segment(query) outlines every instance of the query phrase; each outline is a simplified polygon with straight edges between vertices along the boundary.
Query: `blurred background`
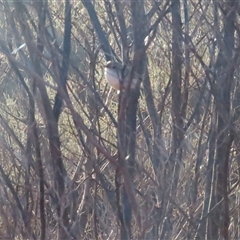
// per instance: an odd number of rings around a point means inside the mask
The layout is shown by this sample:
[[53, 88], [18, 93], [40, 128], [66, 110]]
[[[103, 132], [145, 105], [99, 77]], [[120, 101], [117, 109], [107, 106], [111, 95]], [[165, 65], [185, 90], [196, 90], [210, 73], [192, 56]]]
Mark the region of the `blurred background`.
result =
[[[240, 239], [239, 208], [240, 152], [240, 87], [240, 6], [239, 1], [171, 0], [127, 0], [33, 1], [10, 1], [0, 0], [0, 186], [0, 239], [7, 239], [200, 239]], [[108, 85], [104, 77], [104, 66], [108, 60], [119, 61], [130, 67], [141, 76], [140, 83], [135, 89], [118, 93]]]

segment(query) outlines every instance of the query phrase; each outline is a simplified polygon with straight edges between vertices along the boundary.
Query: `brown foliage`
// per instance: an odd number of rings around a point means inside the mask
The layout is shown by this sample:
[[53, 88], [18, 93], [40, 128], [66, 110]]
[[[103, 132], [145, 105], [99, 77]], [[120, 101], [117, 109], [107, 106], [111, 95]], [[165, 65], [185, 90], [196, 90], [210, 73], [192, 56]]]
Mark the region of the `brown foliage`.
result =
[[[1, 1], [0, 10], [0, 72], [0, 129], [0, 239], [7, 239], [236, 239], [240, 238], [239, 220], [239, 184], [240, 178], [239, 163], [239, 102], [240, 98], [239, 83], [239, 55], [240, 29], [238, 24], [240, 8], [238, 1], [208, 2], [183, 0], [149, 1], [136, 0], [132, 1], [116, 0], [69, 2], [49, 2], [43, 1], [21, 2]], [[130, 77], [136, 72], [141, 78], [135, 89], [126, 89], [118, 94], [104, 81], [103, 66], [109, 60], [120, 61], [131, 69]]]

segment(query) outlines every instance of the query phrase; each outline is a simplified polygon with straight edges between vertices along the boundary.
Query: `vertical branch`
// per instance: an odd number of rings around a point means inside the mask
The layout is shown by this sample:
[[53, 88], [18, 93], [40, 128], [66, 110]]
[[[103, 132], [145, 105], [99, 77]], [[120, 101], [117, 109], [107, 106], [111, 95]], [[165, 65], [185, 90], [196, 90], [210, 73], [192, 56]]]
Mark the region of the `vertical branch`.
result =
[[127, 58], [128, 49], [126, 48], [128, 47], [127, 42], [127, 30], [125, 21], [123, 11], [123, 4], [122, 2], [118, 0], [114, 0], [115, 7], [118, 14], [117, 15], [118, 20], [120, 28], [120, 34], [122, 45], [122, 59], [124, 63], [126, 63], [128, 59]]
[[[233, 60], [234, 46], [234, 37], [235, 29], [234, 25], [236, 17], [236, 13], [237, 3], [234, 1], [230, 1], [222, 4], [222, 8], [224, 21], [223, 28], [223, 40], [220, 44], [220, 51], [216, 63], [216, 71], [217, 97], [216, 101], [217, 117], [217, 147], [215, 159], [216, 177], [216, 205], [217, 203], [215, 219], [218, 229], [218, 235], [214, 236], [221, 236], [225, 239], [229, 239], [228, 227], [230, 222], [228, 200], [228, 171], [230, 152], [233, 139], [229, 129], [229, 121], [231, 121], [230, 110], [230, 103], [235, 64]], [[229, 61], [230, 58], [233, 61]]]
[[[204, 203], [203, 201], [202, 219], [203, 219], [199, 225], [197, 234], [201, 236], [205, 236], [208, 238], [212, 238], [217, 231], [217, 227], [211, 219], [214, 215], [210, 215], [208, 219], [206, 217], [209, 211], [214, 207], [215, 203], [215, 196], [214, 196], [216, 176], [214, 166], [214, 162], [216, 146], [216, 141], [217, 137], [216, 134], [217, 118], [217, 114], [215, 110], [215, 105], [211, 117], [211, 123], [210, 128], [208, 132], [209, 139], [208, 148], [208, 161], [206, 175], [205, 186]], [[215, 1], [213, 4], [214, 26], [216, 38], [220, 41], [219, 30], [219, 26], [218, 5]], [[215, 47], [216, 47], [214, 42], [212, 42], [212, 50], [211, 63], [210, 61], [211, 67], [214, 63], [215, 57]], [[207, 81], [212, 82], [208, 75]], [[214, 105], [216, 100], [215, 98]]]
[[178, 179], [177, 179], [179, 164], [182, 160], [182, 153], [181, 142], [183, 138], [183, 122], [181, 114], [182, 100], [181, 89], [182, 79], [182, 54], [181, 50], [182, 46], [182, 29], [181, 31], [182, 26], [180, 12], [180, 0], [172, 0], [172, 26], [173, 30], [172, 35], [172, 66], [171, 70], [172, 90], [172, 119], [173, 123], [172, 140], [172, 152], [170, 160], [171, 160], [172, 164], [176, 164], [175, 165], [174, 187], [175, 189]]
[[[132, 238], [131, 234], [132, 209], [134, 210], [139, 228], [141, 225], [141, 218], [138, 209], [132, 185], [133, 180], [135, 164], [136, 133], [136, 119], [139, 95], [140, 95], [139, 82], [135, 90], [128, 89], [126, 92], [121, 92], [119, 99], [118, 124], [118, 150], [119, 164], [123, 170], [119, 175], [117, 169], [116, 176], [117, 188], [122, 175], [124, 183], [123, 187], [119, 189], [121, 201], [121, 205], [120, 218], [124, 224], [121, 228], [121, 239], [128, 239]], [[141, 76], [144, 72], [146, 61], [145, 62], [144, 51], [145, 51], [144, 44], [145, 31], [144, 27], [144, 7], [141, 0], [135, 1], [131, 1], [131, 8], [134, 43], [134, 51], [133, 68], [129, 77], [133, 77], [133, 70]]]
[[53, 111], [54, 114], [57, 122], [58, 122], [61, 113], [62, 107], [62, 103], [63, 101], [60, 92], [61, 90], [66, 91], [66, 86], [68, 74], [69, 66], [69, 61], [71, 49], [71, 8], [70, 1], [66, 0], [65, 3], [65, 15], [64, 32], [63, 51], [63, 55], [62, 64], [60, 70], [60, 76], [59, 74], [60, 81], [59, 86], [58, 86], [60, 90], [56, 93]]
[[104, 52], [106, 60], [108, 61], [111, 60], [111, 49], [107, 37], [106, 39], [106, 35], [104, 32], [102, 28], [99, 20], [93, 5], [91, 1], [87, 0], [82, 0], [82, 4], [84, 5], [87, 10], [93, 26], [95, 30], [99, 40], [102, 45], [102, 48]]
[[[59, 200], [61, 201], [62, 197], [64, 196], [65, 190], [64, 176], [66, 175], [66, 171], [64, 167], [62, 157], [61, 158], [60, 142], [58, 130], [58, 121], [61, 113], [63, 100], [61, 92], [64, 91], [67, 95], [66, 86], [67, 81], [69, 66], [69, 62], [71, 47], [71, 5], [69, 0], [65, 0], [65, 11], [64, 30], [63, 53], [62, 64], [60, 70], [60, 82], [58, 82], [58, 91], [55, 97], [55, 101], [53, 109], [53, 114], [55, 119], [57, 144], [57, 148], [55, 153], [58, 157], [57, 165], [56, 178], [58, 187]], [[60, 222], [59, 231], [59, 239], [66, 238], [68, 237], [68, 233], [66, 231], [69, 225], [69, 220], [68, 211], [65, 206], [61, 206], [59, 201], [58, 206], [58, 217], [61, 217], [62, 222]]]
[[[180, 0], [172, 0], [171, 3], [172, 29], [172, 59], [171, 74], [172, 92], [171, 90], [172, 106], [171, 112], [172, 118], [172, 142], [170, 160], [170, 166], [167, 166], [166, 173], [167, 183], [171, 186], [167, 187], [166, 196], [170, 196], [171, 192], [175, 192], [178, 182], [180, 167], [180, 163], [182, 159], [182, 150], [181, 143], [183, 136], [183, 123], [181, 114], [182, 100], [181, 90], [182, 78], [182, 54], [181, 50], [182, 44], [182, 32], [181, 28], [182, 26], [181, 22], [180, 7]], [[163, 225], [161, 234], [161, 238], [169, 238], [165, 235], [168, 233], [168, 228], [169, 228], [167, 219], [165, 219]], [[172, 208], [167, 200], [166, 206], [169, 205], [168, 213], [171, 217], [172, 213]]]
[[[35, 104], [33, 98], [32, 100], [33, 102], [31, 107], [30, 122], [31, 125], [33, 129], [33, 136], [36, 153], [37, 170], [39, 175], [39, 184], [40, 198], [39, 202], [40, 210], [40, 218], [41, 228], [40, 239], [43, 240], [46, 238], [46, 228], [45, 207], [45, 201], [44, 180], [44, 173], [42, 160], [41, 153], [40, 140], [39, 142], [37, 124], [35, 118]], [[38, 27], [37, 46], [39, 51], [43, 52], [44, 47], [43, 40], [43, 35], [46, 17], [45, 16], [46, 3], [43, 2], [45, 1], [39, 1], [37, 5], [36, 6], [36, 10], [38, 14], [38, 16], [39, 22]], [[33, 93], [36, 94], [36, 83], [34, 79], [33, 86]]]
[[189, 25], [188, 6], [188, 1], [186, 0], [184, 0], [184, 22], [185, 32], [184, 32], [186, 39], [184, 43], [185, 59], [184, 58], [185, 62], [184, 64], [185, 66], [184, 78], [183, 87], [183, 95], [181, 111], [183, 117], [186, 118], [186, 114], [188, 98], [189, 77], [190, 71], [190, 50], [188, 46], [189, 46], [189, 38], [186, 36], [189, 36]]

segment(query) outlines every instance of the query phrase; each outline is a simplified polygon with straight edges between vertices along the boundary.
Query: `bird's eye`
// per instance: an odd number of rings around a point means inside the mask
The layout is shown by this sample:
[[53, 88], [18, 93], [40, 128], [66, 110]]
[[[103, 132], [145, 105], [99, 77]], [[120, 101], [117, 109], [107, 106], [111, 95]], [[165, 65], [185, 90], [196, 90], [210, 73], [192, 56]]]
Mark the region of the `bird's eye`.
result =
[[113, 69], [117, 68], [115, 67], [117, 66], [113, 66]]

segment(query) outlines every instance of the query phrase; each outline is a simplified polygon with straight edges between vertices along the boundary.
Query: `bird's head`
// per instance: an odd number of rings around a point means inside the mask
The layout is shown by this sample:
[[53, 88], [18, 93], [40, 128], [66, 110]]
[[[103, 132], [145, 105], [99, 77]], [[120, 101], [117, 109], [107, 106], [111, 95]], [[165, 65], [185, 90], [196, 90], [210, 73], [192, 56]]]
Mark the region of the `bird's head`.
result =
[[113, 61], [108, 61], [106, 65], [104, 67], [108, 69], [117, 70], [115, 71], [122, 70], [123, 67], [121, 63]]

